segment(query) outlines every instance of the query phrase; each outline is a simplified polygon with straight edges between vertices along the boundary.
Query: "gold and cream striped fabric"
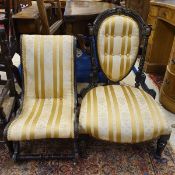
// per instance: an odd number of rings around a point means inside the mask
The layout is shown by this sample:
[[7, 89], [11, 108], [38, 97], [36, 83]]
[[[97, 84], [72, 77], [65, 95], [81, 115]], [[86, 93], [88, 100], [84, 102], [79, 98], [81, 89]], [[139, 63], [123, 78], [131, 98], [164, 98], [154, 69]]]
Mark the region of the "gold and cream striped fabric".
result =
[[14, 120], [10, 125], [7, 132], [7, 139], [12, 141], [29, 140], [35, 139], [54, 138], [70, 138], [74, 137], [73, 127], [74, 115], [74, 66], [73, 46], [73, 42], [74, 38], [71, 36], [51, 36], [29, 35], [24, 35], [22, 38], [22, 52], [24, 75], [24, 84], [25, 88], [23, 109], [19, 117]]
[[82, 102], [79, 120], [80, 118], [80, 132], [84, 133], [99, 139], [115, 142], [122, 143], [136, 143], [145, 141], [150, 140], [156, 138], [161, 135], [170, 134], [171, 131], [165, 120], [163, 112], [158, 103], [156, 103], [152, 97], [142, 90], [132, 87], [126, 86], [110, 85], [108, 86], [101, 86], [93, 89], [87, 93]]
[[109, 79], [115, 82], [116, 82], [124, 78], [129, 72], [134, 63], [137, 58], [137, 56], [139, 45], [139, 28], [137, 23], [132, 19], [130, 17], [117, 15], [113, 15], [105, 19], [102, 23], [100, 27], [98, 32], [97, 41], [98, 53], [101, 67], [103, 71]]

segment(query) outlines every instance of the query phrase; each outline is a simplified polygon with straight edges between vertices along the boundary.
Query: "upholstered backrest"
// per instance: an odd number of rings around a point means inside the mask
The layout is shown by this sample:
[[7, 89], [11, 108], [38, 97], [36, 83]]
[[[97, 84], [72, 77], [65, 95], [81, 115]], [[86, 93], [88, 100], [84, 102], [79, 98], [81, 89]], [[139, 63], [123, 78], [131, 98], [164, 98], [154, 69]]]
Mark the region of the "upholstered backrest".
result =
[[130, 17], [122, 15], [113, 15], [111, 16], [106, 18], [101, 24], [98, 31], [97, 38], [97, 46], [99, 62], [102, 69], [108, 79], [115, 82], [119, 81], [125, 77], [130, 71], [137, 57], [139, 45], [139, 27], [137, 23]]
[[51, 36], [37, 35], [23, 35], [22, 40], [22, 51], [23, 69], [24, 77], [25, 97], [36, 98], [64, 98], [72, 96], [74, 92], [74, 67], [73, 44], [74, 40], [73, 36], [55, 36], [49, 35]]

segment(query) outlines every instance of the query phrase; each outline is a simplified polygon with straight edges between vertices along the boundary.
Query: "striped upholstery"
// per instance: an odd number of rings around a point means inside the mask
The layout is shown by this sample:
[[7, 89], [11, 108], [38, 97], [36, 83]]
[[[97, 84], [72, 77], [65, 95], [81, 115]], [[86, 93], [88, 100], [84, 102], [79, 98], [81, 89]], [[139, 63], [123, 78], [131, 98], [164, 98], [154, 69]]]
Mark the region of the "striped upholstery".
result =
[[135, 61], [136, 60], [139, 46], [139, 28], [137, 24], [134, 20], [129, 17], [125, 16], [114, 15], [105, 19], [102, 23], [99, 29], [97, 37], [98, 52], [99, 60], [101, 67], [103, 71], [109, 79], [115, 82], [116, 82], [124, 78], [129, 72]]
[[25, 88], [23, 109], [19, 117], [18, 117], [12, 122], [8, 128], [7, 133], [7, 139], [12, 141], [29, 140], [35, 139], [54, 138], [69, 138], [74, 137], [73, 131], [74, 111], [74, 84], [73, 49], [73, 40], [74, 40], [72, 36], [56, 36], [24, 35], [22, 38], [22, 53], [24, 73], [24, 84]]
[[132, 87], [113, 85], [103, 86], [97, 87], [88, 92], [84, 98], [82, 102], [80, 113], [80, 132], [88, 134], [96, 138], [109, 141], [121, 143], [135, 143], [150, 140], [164, 134], [169, 134], [171, 131], [165, 120], [163, 112], [158, 104], [154, 100], [153, 98], [142, 90]]

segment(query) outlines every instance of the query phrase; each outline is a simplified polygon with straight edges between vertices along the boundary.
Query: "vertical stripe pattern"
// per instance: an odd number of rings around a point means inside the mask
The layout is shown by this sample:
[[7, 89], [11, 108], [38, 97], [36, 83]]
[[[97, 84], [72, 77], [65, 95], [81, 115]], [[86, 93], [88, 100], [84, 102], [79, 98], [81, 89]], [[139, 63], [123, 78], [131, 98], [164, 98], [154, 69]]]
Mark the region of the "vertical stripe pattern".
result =
[[23, 52], [22, 52], [24, 72], [24, 79], [25, 87], [24, 102], [22, 112], [19, 117], [12, 122], [8, 129], [7, 136], [8, 140], [18, 141], [23, 140], [29, 140], [51, 138], [70, 138], [74, 137], [74, 129], [73, 125], [74, 119], [74, 81], [74, 77], [73, 44], [73, 40], [74, 40], [72, 36], [55, 36], [25, 35], [22, 40]]
[[[109, 85], [107, 86], [100, 86], [93, 89], [85, 96], [82, 102], [79, 119], [80, 133], [87, 134], [96, 138], [109, 141], [121, 143], [137, 143], [157, 138], [158, 136], [170, 134], [171, 132], [170, 128], [167, 124], [164, 117], [163, 113], [161, 111], [159, 104], [154, 101], [153, 98], [142, 90], [132, 87], [113, 85]], [[98, 131], [98, 134], [95, 132]]]
[[[98, 55], [99, 61], [103, 71], [109, 79], [116, 82], [124, 78], [129, 72], [130, 71], [133, 64], [137, 58], [137, 56], [139, 45], [139, 28], [137, 23], [131, 18], [126, 16], [114, 15], [105, 19], [102, 23], [99, 29], [97, 39], [97, 45]], [[115, 72], [119, 70], [120, 70], [119, 73]]]

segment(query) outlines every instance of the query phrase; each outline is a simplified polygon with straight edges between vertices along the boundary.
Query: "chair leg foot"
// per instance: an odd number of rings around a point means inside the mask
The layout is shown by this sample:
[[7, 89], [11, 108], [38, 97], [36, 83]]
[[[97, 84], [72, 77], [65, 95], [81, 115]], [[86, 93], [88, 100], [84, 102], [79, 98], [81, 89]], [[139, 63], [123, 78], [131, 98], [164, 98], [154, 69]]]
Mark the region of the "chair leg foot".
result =
[[13, 145], [14, 152], [12, 156], [13, 161], [16, 162], [18, 158], [20, 147], [20, 143], [18, 142], [14, 142]]
[[167, 160], [162, 158], [162, 154], [167, 144], [168, 139], [169, 141], [170, 135], [165, 135], [167, 136], [162, 136], [158, 139], [157, 143], [157, 147], [155, 155], [155, 159], [163, 163], [164, 162]]

